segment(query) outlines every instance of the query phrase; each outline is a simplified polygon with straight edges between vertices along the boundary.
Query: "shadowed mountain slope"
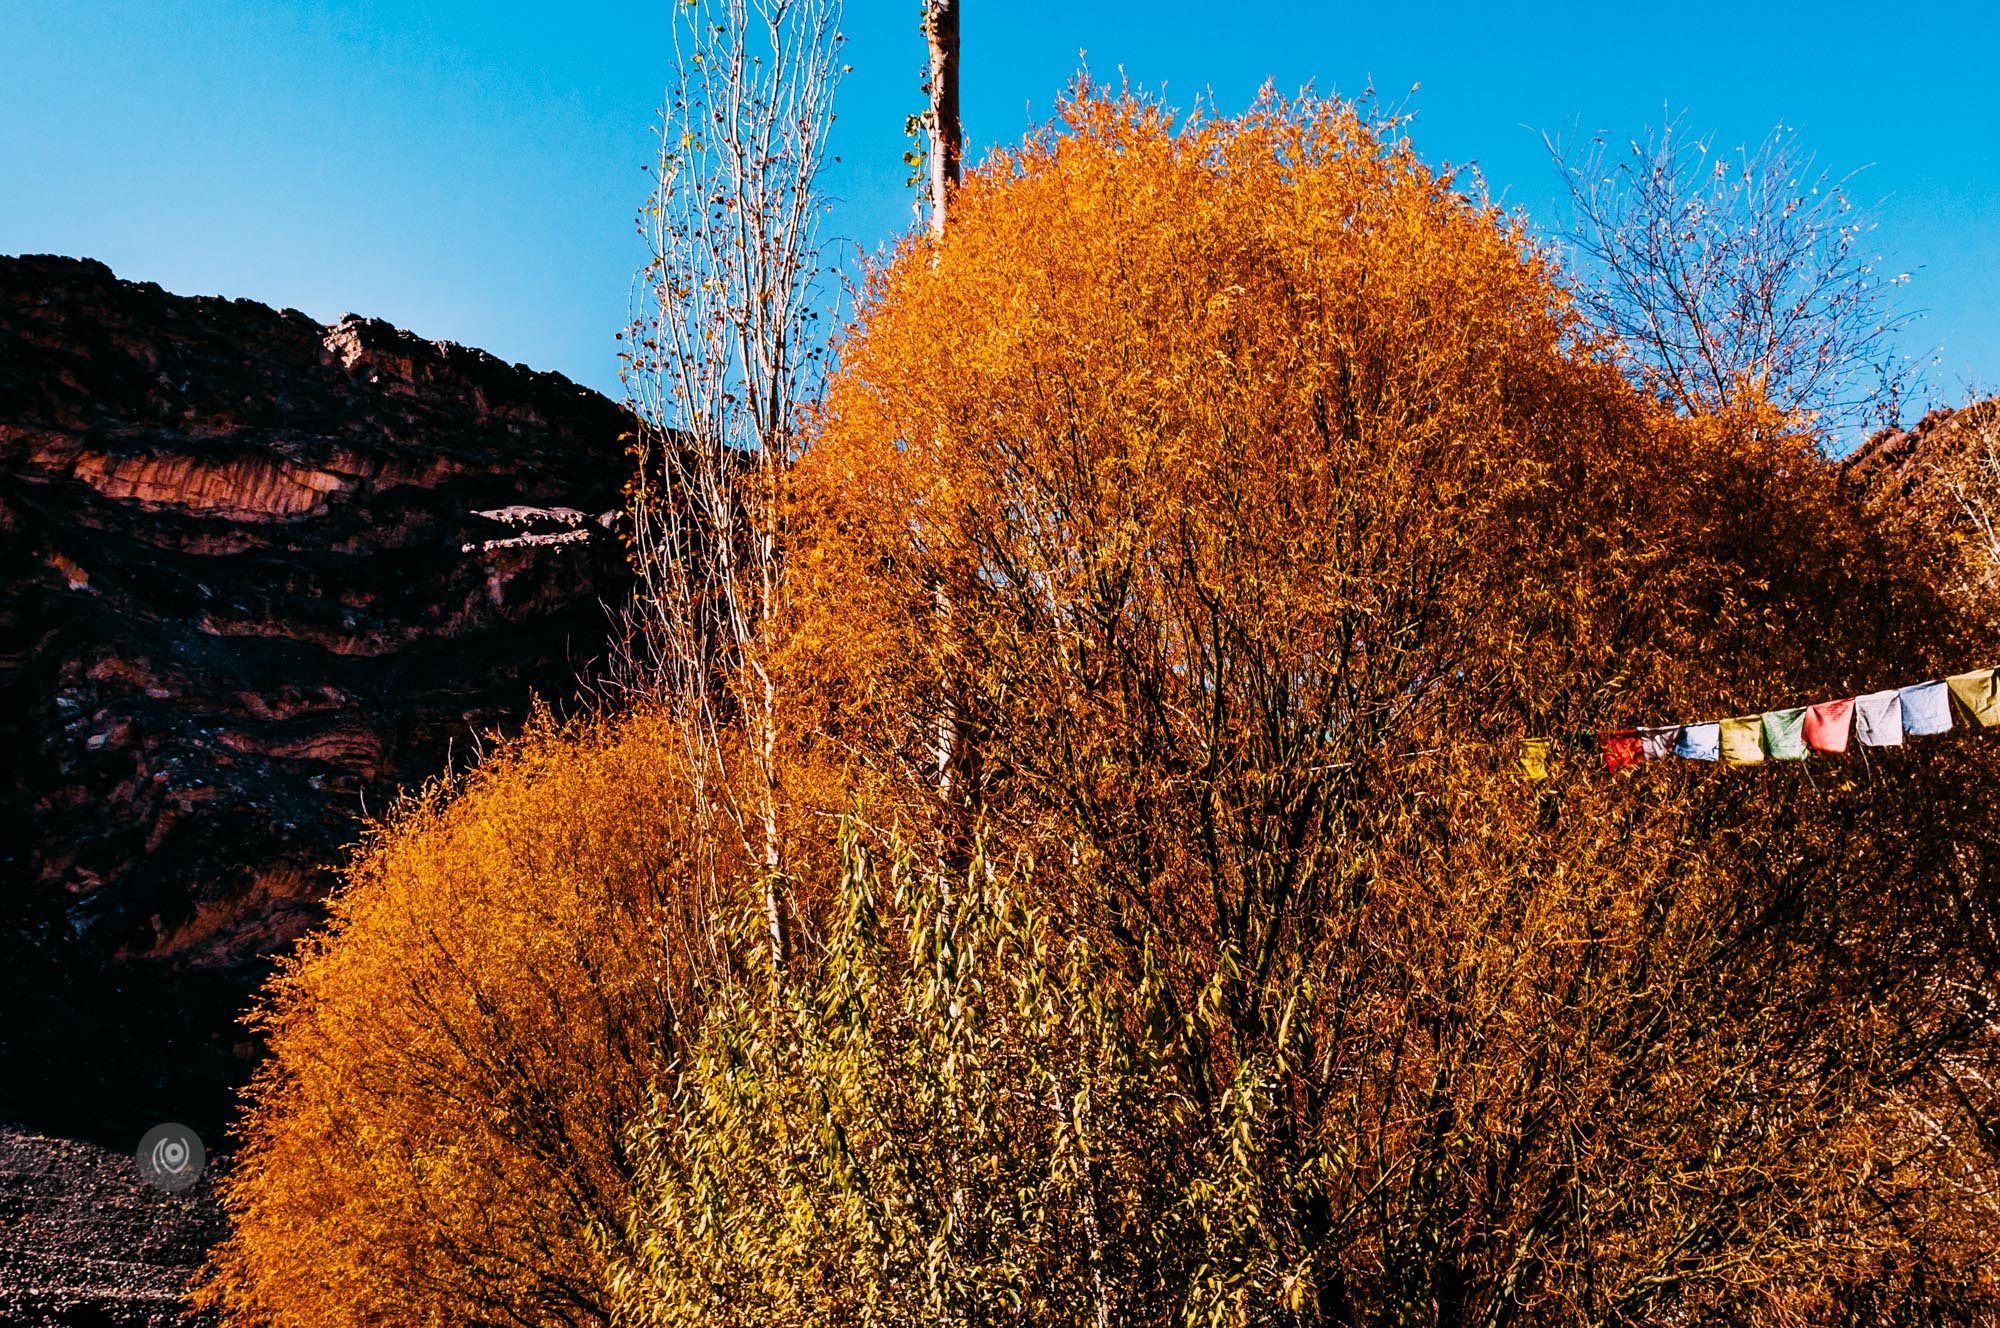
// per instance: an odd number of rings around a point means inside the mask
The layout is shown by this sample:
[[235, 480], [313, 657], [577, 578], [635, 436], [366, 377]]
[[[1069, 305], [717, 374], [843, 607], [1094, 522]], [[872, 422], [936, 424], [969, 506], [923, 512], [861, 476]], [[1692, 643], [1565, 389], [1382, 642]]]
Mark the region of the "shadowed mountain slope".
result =
[[350, 315], [331, 327], [247, 301], [179, 297], [79, 259], [0, 258], [0, 837], [0, 1112], [50, 1132], [97, 1136], [121, 1149], [156, 1120], [179, 1119], [212, 1136], [255, 1052], [235, 1020], [275, 952], [311, 924], [360, 814], [441, 770], [481, 732], [519, 723], [536, 695], [566, 705], [606, 653], [611, 603], [627, 586], [619, 544], [592, 519], [588, 541], [481, 548], [511, 530], [475, 513], [521, 505], [605, 513], [619, 507], [628, 416], [612, 402], [567, 380]]

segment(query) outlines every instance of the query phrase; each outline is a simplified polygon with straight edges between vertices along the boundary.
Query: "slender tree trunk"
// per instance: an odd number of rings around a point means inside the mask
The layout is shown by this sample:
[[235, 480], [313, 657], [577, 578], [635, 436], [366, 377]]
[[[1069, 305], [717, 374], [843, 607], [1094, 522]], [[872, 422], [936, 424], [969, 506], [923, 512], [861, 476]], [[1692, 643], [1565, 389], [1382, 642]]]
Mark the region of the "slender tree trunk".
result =
[[963, 141], [959, 93], [959, 67], [960, 49], [958, 0], [926, 0], [924, 29], [929, 52], [931, 110], [930, 175], [930, 227], [933, 237], [941, 238], [945, 228], [949, 195], [961, 182]]
[[[923, 27], [929, 54], [929, 128], [930, 230], [934, 239], [941, 239], [945, 231], [950, 196], [961, 182], [963, 142], [959, 92], [960, 38], [958, 0], [925, 0]], [[948, 695], [944, 712], [938, 719], [935, 739], [938, 787], [941, 802], [948, 804], [954, 790], [954, 766], [959, 747], [959, 727], [956, 709]], [[942, 585], [934, 587], [936, 612], [941, 624], [949, 618], [949, 599]]]

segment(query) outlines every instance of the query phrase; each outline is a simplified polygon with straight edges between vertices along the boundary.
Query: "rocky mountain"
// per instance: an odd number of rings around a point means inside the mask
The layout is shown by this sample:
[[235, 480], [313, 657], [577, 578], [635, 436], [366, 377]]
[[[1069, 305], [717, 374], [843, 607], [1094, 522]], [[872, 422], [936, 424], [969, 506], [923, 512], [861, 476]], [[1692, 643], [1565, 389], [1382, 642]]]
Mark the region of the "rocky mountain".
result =
[[[236, 1020], [276, 952], [311, 924], [361, 817], [464, 754], [479, 735], [520, 723], [535, 696], [569, 705], [607, 655], [611, 604], [627, 585], [619, 543], [594, 517], [619, 507], [628, 416], [610, 401], [567, 380], [350, 315], [332, 326], [250, 302], [176, 296], [84, 260], [0, 257], [0, 1114], [44, 1132], [99, 1138], [123, 1151], [152, 1123], [177, 1119], [218, 1141], [231, 1091], [252, 1064], [255, 1046]], [[566, 507], [563, 538], [521, 541], [479, 511]]]
[[1923, 523], [1946, 534], [1958, 553], [1957, 590], [1983, 603], [2000, 581], [2000, 397], [1955, 408], [1932, 409], [1909, 429], [1888, 428], [1874, 434], [1842, 462], [1844, 478], [1871, 504], [1890, 509], [1893, 518]]
[[1885, 428], [1872, 435], [1842, 462], [1844, 475], [1877, 498], [1914, 503], [1936, 509], [1928, 514], [1950, 523], [1959, 508], [1956, 493], [1989, 458], [2000, 456], [2000, 397], [1953, 408], [1932, 409], [1910, 428]]

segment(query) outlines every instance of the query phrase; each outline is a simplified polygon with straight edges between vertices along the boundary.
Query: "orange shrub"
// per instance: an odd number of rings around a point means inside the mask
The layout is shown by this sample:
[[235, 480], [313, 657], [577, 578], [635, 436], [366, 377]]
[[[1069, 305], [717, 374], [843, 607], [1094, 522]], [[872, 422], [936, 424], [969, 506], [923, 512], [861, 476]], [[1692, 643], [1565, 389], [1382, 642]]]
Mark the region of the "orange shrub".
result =
[[[1055, 126], [968, 179], [942, 244], [912, 239], [875, 278], [811, 450], [789, 479], [787, 616], [756, 654], [773, 668], [786, 892], [801, 928], [795, 964], [776, 972], [733, 920], [760, 917], [742, 840], [701, 811], [678, 726], [654, 714], [534, 735], [395, 820], [355, 867], [333, 923], [275, 988], [271, 1043], [207, 1296], [238, 1323], [596, 1323], [616, 1307], [638, 1323], [1236, 1323], [1969, 1322], [1994, 1310], [2000, 1161], [1985, 1126], [2000, 1106], [1989, 991], [2000, 966], [2000, 834], [1986, 805], [1999, 746], [1957, 742], [1749, 774], [1677, 764], [1618, 778], [1569, 762], [1548, 786], [1525, 787], [1510, 760], [1522, 733], [1726, 714], [1918, 676], [1971, 655], [1981, 624], [1947, 612], [1934, 534], [1859, 512], [1794, 422], [1766, 408], [1681, 420], [1622, 381], [1521, 229], [1341, 102], [1264, 102], [1246, 117], [1176, 126], [1155, 107], [1082, 89]], [[887, 879], [835, 869], [818, 814], [852, 808], [864, 843], [914, 845]]]
[[600, 1323], [605, 1318], [604, 1253], [593, 1234], [622, 1232], [630, 1178], [625, 1133], [673, 1056], [702, 976], [725, 970], [729, 938], [710, 926], [729, 911], [703, 892], [735, 870], [725, 845], [695, 835], [674, 726], [647, 714], [556, 729], [545, 724], [487, 757], [458, 790], [435, 789], [397, 810], [349, 869], [326, 930], [314, 936], [275, 982], [262, 1016], [271, 1056], [253, 1091], [241, 1154], [224, 1192], [234, 1229], [214, 1257], [204, 1295], [231, 1323], [284, 1325]]
[[789, 684], [798, 722], [919, 791], [936, 788], [940, 733], [956, 734], [989, 803], [1029, 787], [1142, 816], [1155, 791], [1171, 805], [1197, 771], [1256, 835], [1265, 790], [1382, 749], [1739, 711], [1798, 693], [1836, 693], [1960, 658], [1974, 634], [1939, 610], [1918, 547], [1912, 564], [1845, 505], [1812, 439], [1774, 411], [1683, 421], [1631, 391], [1578, 320], [1556, 272], [1521, 227], [1338, 101], [1266, 102], [1246, 116], [1175, 125], [1162, 109], [1084, 89], [1056, 125], [972, 175], [944, 244], [912, 238], [874, 279], [812, 448], [796, 471]]
[[1161, 1167], [1242, 1146], [1244, 1187], [1218, 1200], [1198, 1282], [1172, 1312], [1214, 1322], [1763, 1319], [1962, 1313], [1991, 1302], [1996, 1156], [1980, 1139], [1996, 1052], [1982, 993], [2000, 955], [2000, 835], [1978, 802], [2000, 748], [1965, 742], [1748, 775], [1680, 764], [1524, 787], [1510, 759], [1521, 735], [1722, 716], [1913, 680], [1984, 652], [1977, 623], [1948, 612], [1935, 542], [1859, 512], [1797, 422], [1765, 407], [1685, 420], [1622, 380], [1519, 225], [1339, 101], [1263, 102], [1245, 117], [1176, 124], [1156, 106], [1083, 88], [1052, 127], [968, 179], [941, 244], [912, 238], [874, 279], [812, 448], [794, 473], [792, 619], [780, 658], [794, 729], [846, 758], [875, 815], [920, 828], [946, 863], [967, 861], [972, 842], [1038, 859], [1040, 900], [1132, 987], [1160, 962], [1195, 1122], [1161, 1147]]

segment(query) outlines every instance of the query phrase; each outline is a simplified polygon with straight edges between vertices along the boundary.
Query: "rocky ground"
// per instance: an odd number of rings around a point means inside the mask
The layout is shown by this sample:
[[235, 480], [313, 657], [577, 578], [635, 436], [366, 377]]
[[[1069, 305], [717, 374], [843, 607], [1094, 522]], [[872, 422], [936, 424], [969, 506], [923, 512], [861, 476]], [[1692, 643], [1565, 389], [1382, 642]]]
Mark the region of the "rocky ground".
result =
[[220, 1235], [222, 1222], [213, 1187], [219, 1167], [214, 1158], [198, 1185], [183, 1194], [167, 1194], [142, 1183], [132, 1156], [87, 1142], [44, 1136], [0, 1125], [0, 1323], [11, 1325], [59, 1325], [63, 1328], [164, 1328], [212, 1322], [206, 1315], [184, 1316], [183, 1293], [206, 1248]]

